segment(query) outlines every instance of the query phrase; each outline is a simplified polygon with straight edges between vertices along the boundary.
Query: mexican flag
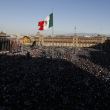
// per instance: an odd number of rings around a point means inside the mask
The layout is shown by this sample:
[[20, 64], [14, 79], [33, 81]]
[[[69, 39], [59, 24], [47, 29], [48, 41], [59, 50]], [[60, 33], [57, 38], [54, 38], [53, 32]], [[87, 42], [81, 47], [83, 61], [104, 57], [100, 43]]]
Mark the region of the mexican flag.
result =
[[49, 16], [48, 15], [44, 21], [40, 21], [38, 24], [38, 26], [40, 26], [39, 30], [45, 30], [53, 26], [53, 14], [52, 12]]

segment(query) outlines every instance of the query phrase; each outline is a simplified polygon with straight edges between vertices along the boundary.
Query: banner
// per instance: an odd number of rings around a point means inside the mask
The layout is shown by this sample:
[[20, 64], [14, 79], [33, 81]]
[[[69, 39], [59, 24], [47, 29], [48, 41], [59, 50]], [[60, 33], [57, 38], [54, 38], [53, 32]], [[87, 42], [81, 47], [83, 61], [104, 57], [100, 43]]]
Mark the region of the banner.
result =
[[20, 40], [18, 39], [12, 39], [12, 52], [17, 52], [21, 51], [20, 44]]

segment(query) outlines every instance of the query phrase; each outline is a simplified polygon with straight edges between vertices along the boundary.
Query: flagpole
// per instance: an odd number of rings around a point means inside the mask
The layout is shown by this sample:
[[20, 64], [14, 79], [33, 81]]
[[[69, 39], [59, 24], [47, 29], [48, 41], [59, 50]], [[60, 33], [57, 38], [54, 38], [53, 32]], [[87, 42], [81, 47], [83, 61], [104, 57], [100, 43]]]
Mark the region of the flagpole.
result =
[[[100, 21], [100, 37], [101, 35], [101, 19]], [[101, 52], [102, 50], [102, 41], [101, 43]], [[102, 38], [102, 37], [101, 36], [101, 38]]]
[[[54, 42], [53, 39], [54, 41], [53, 36], [54, 36], [53, 33], [54, 35], [53, 30], [54, 23], [53, 22], [52, 31], [52, 48], [53, 46], [52, 58], [54, 58]], [[54, 18], [54, 8], [53, 10], [53, 18]], [[54, 20], [54, 19], [53, 19], [53, 20]]]

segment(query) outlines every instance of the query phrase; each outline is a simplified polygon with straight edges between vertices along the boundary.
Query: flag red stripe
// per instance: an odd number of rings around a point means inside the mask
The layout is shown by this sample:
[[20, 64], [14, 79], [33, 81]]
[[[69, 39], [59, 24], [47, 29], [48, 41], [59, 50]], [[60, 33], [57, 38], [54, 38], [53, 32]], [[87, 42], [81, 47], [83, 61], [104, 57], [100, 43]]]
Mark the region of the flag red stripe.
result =
[[38, 23], [38, 26], [40, 26], [39, 30], [45, 30], [43, 29], [44, 25], [44, 21], [42, 21]]

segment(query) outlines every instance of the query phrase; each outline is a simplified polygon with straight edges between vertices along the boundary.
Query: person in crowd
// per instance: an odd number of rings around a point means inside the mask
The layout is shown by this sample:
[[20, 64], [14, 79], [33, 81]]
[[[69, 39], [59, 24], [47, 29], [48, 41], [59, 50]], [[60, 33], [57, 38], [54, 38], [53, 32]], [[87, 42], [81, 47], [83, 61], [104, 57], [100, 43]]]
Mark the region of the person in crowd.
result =
[[[53, 60], [52, 58], [48, 59], [41, 59], [41, 56], [45, 54], [45, 55], [52, 56], [52, 47], [42, 47], [39, 49], [35, 49], [17, 53], [7, 53], [7, 55], [1, 55], [0, 58], [0, 110], [5, 110], [3, 109], [10, 110], [34, 110], [38, 109], [59, 110], [69, 109], [92, 110], [109, 110], [110, 108], [110, 83], [107, 75], [109, 75], [110, 71], [109, 67], [110, 65], [110, 53], [107, 54], [107, 55], [94, 49], [76, 48], [75, 53], [74, 55], [74, 48], [68, 47], [54, 47], [54, 55], [58, 56]], [[29, 52], [31, 57], [31, 59], [26, 61], [25, 57], [29, 58]]]

